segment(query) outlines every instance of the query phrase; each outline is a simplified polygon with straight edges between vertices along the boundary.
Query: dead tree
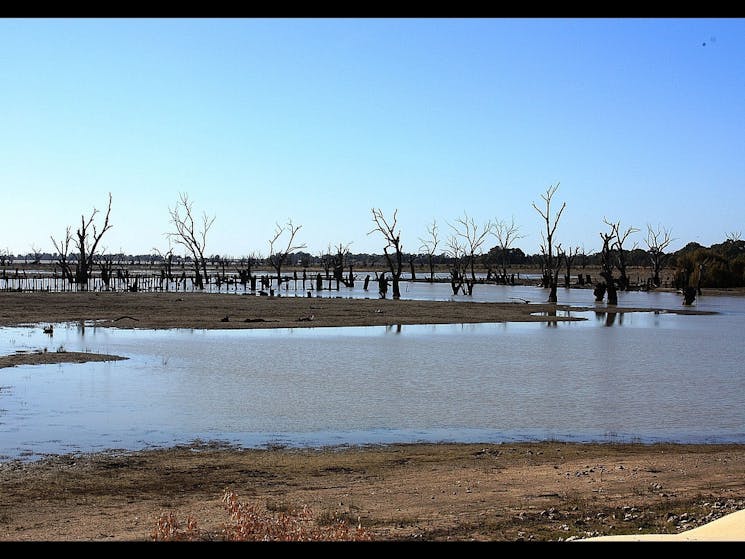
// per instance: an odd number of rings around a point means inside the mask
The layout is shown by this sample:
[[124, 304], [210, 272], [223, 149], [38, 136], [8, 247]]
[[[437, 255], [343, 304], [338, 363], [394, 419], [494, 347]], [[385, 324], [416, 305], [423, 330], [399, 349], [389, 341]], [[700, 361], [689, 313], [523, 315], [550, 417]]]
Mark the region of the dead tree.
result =
[[173, 281], [173, 261], [174, 257], [172, 247], [171, 249], [170, 245], [168, 251], [163, 255], [157, 248], [153, 248], [156, 255], [160, 257], [162, 262], [161, 275], [161, 280]]
[[[697, 295], [702, 295], [701, 286], [702, 280], [707, 266], [712, 263], [712, 258], [708, 257], [704, 257], [698, 263], [698, 267], [696, 275], [696, 285], [694, 286], [689, 284], [683, 287], [684, 305], [688, 306], [693, 304]], [[693, 278], [689, 278], [689, 280]]]
[[545, 204], [545, 210], [541, 209], [534, 202], [532, 205], [545, 222], [546, 231], [542, 234], [543, 242], [541, 246], [544, 267], [543, 274], [543, 288], [549, 288], [549, 292], [548, 303], [557, 303], [557, 289], [559, 270], [561, 266], [560, 258], [555, 254], [554, 237], [557, 226], [561, 216], [566, 206], [566, 202], [564, 202], [559, 210], [553, 218], [551, 216], [551, 202], [560, 183], [550, 187], [541, 196]]
[[436, 220], [433, 220], [432, 224], [427, 226], [427, 231], [429, 236], [426, 240], [419, 238], [422, 243], [421, 248], [427, 256], [428, 265], [430, 273], [429, 281], [434, 282], [434, 258], [439, 241], [438, 237]]
[[620, 222], [612, 223], [606, 220], [603, 221], [615, 232], [615, 240], [613, 244], [616, 260], [616, 265], [619, 271], [620, 276], [618, 280], [618, 289], [625, 292], [629, 283], [626, 268], [626, 250], [623, 245], [630, 235], [639, 231], [633, 227], [628, 227], [622, 234], [620, 227]]
[[607, 303], [611, 305], [617, 305], [618, 301], [616, 281], [613, 275], [614, 264], [616, 260], [614, 255], [615, 247], [615, 241], [617, 233], [617, 224], [610, 224], [611, 231], [607, 233], [600, 232], [600, 235], [603, 242], [601, 252], [601, 270], [600, 275], [604, 281], [596, 286], [594, 293], [596, 302], [601, 302], [607, 292]]
[[256, 265], [263, 259], [260, 254], [253, 252], [240, 260], [241, 267], [236, 268], [239, 277], [239, 281], [244, 288], [249, 282], [252, 291], [255, 291], [256, 285], [255, 276], [252, 275], [252, 268]]
[[113, 259], [110, 255], [106, 256], [105, 255], [98, 259], [97, 265], [99, 266], [101, 278], [107, 290], [110, 289], [110, 282], [114, 275], [113, 272]]
[[403, 257], [401, 240], [400, 239], [400, 230], [396, 231], [397, 223], [397, 210], [394, 210], [392, 223], [388, 223], [384, 215], [380, 209], [373, 208], [372, 211], [375, 228], [367, 234], [378, 232], [383, 236], [386, 243], [384, 250], [385, 258], [392, 276], [392, 295], [393, 299], [400, 299], [400, 278], [402, 271]]
[[473, 282], [468, 276], [468, 271], [470, 262], [468, 249], [462, 239], [456, 235], [451, 235], [447, 241], [447, 255], [451, 258], [450, 277], [451, 288], [454, 296], [458, 294], [461, 290], [464, 295], [471, 295], [473, 288]]
[[411, 277], [411, 282], [416, 281], [416, 272], [415, 267], [416, 261], [419, 255], [415, 254], [407, 254], [407, 260], [409, 264]]
[[40, 264], [42, 255], [41, 250], [34, 245], [32, 243], [31, 247], [33, 258], [33, 265], [36, 265]]
[[377, 277], [379, 293], [380, 298], [385, 299], [387, 294], [388, 288], [388, 281], [385, 275], [385, 272], [383, 272]]
[[707, 266], [712, 263], [713, 258], [706, 253], [697, 251], [691, 260], [687, 261], [682, 264], [682, 269], [676, 278], [676, 286], [682, 289], [682, 293], [684, 298], [683, 304], [687, 306], [693, 304], [697, 295], [701, 295], [701, 285], [705, 272]]
[[72, 238], [71, 227], [67, 226], [64, 238], [58, 241], [52, 236], [50, 237], [56, 252], [57, 262], [60, 267], [63, 281], [67, 279], [69, 283], [74, 283], [75, 279], [72, 273], [69, 259], [70, 253], [70, 245]]
[[325, 252], [319, 254], [319, 259], [324, 270], [325, 275], [324, 276], [327, 281], [330, 277], [330, 274], [333, 267], [333, 263], [334, 257], [332, 253], [332, 248], [330, 244], [329, 244]]
[[692, 286], [687, 286], [683, 288], [683, 294], [684, 298], [683, 305], [689, 306], [693, 304], [695, 300], [696, 296], [696, 288]]
[[512, 244], [518, 239], [525, 237], [519, 234], [519, 227], [515, 224], [513, 215], [510, 223], [500, 220], [495, 220], [492, 233], [497, 239], [501, 253], [500, 255], [501, 275], [506, 281], [509, 262], [509, 252], [512, 248]]
[[[336, 253], [331, 258], [331, 262], [333, 269], [333, 274], [334, 278], [337, 282], [337, 285], [342, 284], [348, 287], [354, 287], [354, 278], [352, 265], [348, 263], [350, 253], [349, 244], [345, 245], [340, 243], [336, 248]], [[347, 278], [343, 277], [347, 266], [349, 269], [349, 274]]]
[[205, 251], [207, 235], [215, 220], [215, 216], [210, 217], [204, 212], [199, 227], [195, 221], [193, 211], [193, 203], [186, 193], [182, 193], [175, 207], [169, 210], [172, 225], [175, 227], [175, 231], [165, 234], [171, 239], [185, 248], [191, 256], [195, 274], [195, 286], [199, 289], [204, 289], [205, 284], [208, 280], [207, 265]]
[[[282, 279], [281, 274], [281, 269], [290, 254], [298, 250], [306, 248], [306, 244], [293, 244], [298, 231], [303, 227], [300, 225], [295, 226], [289, 218], [287, 222], [284, 226], [276, 225], [274, 236], [269, 242], [269, 254], [268, 258], [269, 262], [276, 272], [277, 282], [277, 289], [281, 286]], [[275, 248], [275, 244], [280, 241], [284, 234], [287, 239], [284, 249]]]
[[591, 284], [591, 278], [589, 274], [585, 274], [585, 270], [587, 265], [588, 259], [584, 245], [583, 244], [578, 255], [580, 259], [580, 266], [582, 271], [578, 275], [578, 282], [580, 286], [584, 286], [586, 284]]
[[655, 287], [660, 287], [661, 283], [660, 274], [665, 259], [667, 255], [664, 252], [673, 241], [670, 230], [658, 227], [656, 231], [649, 225], [647, 225], [647, 235], [645, 242], [648, 248], [648, 253], [651, 261], [653, 272], [652, 282]]
[[[94, 258], [97, 252], [98, 246], [103, 236], [112, 226], [109, 222], [112, 200], [111, 194], [109, 195], [108, 207], [100, 231], [94, 220], [99, 211], [95, 207], [88, 219], [81, 215], [81, 224], [73, 236], [69, 227], [66, 232], [65, 239], [58, 242], [52, 237], [52, 241], [58, 253], [58, 261], [63, 270], [63, 274], [76, 283], [83, 289], [87, 289], [88, 284], [94, 265]], [[70, 268], [69, 251], [71, 242], [73, 242], [77, 253], [77, 260], [74, 278]]]
[[475, 264], [476, 256], [481, 253], [483, 244], [487, 236], [492, 232], [493, 224], [489, 220], [482, 226], [481, 230], [474, 220], [464, 213], [464, 217], [456, 219], [456, 225], [449, 224], [456, 235], [462, 239], [462, 246], [466, 251], [466, 257], [468, 261], [468, 266], [471, 276], [471, 286], [475, 283], [476, 279], [475, 274]]
[[562, 255], [565, 266], [566, 272], [564, 278], [564, 283], [565, 287], [570, 288], [571, 273], [571, 269], [573, 262], [579, 254], [581, 250], [579, 246], [574, 246], [576, 247], [572, 247], [567, 251], [563, 251]]
[[702, 280], [705, 273], [705, 270], [708, 265], [711, 264], [713, 259], [708, 257], [700, 261], [698, 267], [698, 271], [696, 285], [696, 291], [697, 295], [702, 295], [701, 286]]

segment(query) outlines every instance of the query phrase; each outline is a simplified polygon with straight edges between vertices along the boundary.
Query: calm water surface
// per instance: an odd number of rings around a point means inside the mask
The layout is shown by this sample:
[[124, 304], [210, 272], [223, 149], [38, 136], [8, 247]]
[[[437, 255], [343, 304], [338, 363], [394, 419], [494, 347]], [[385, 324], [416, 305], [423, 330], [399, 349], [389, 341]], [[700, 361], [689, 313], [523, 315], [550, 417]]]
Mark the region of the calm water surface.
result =
[[[745, 442], [745, 367], [743, 347], [745, 300], [734, 297], [701, 297], [694, 308], [718, 311], [715, 315], [690, 316], [667, 313], [607, 313], [604, 304], [595, 312], [569, 312], [584, 321], [557, 324], [539, 323], [211, 331], [203, 330], [117, 330], [78, 324], [57, 325], [51, 338], [38, 326], [0, 329], [0, 354], [43, 349], [110, 353], [129, 357], [127, 361], [0, 368], [0, 458], [35, 458], [48, 453], [83, 452], [117, 448], [136, 449], [213, 439], [250, 446], [273, 444], [308, 446], [426, 441], [500, 442], [517, 440], [727, 442]], [[477, 285], [473, 300], [519, 297], [543, 303], [544, 290]], [[681, 309], [680, 297], [670, 294], [626, 293], [620, 305]], [[592, 306], [592, 294], [578, 290], [559, 292], [560, 303]]]

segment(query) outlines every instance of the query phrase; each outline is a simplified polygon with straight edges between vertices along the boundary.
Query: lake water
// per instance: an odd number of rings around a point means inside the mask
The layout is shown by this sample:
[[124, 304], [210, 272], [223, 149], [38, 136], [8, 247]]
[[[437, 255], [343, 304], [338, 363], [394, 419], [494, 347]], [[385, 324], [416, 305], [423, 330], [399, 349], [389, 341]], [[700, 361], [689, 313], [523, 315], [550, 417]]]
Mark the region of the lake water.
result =
[[[145, 448], [201, 441], [220, 441], [255, 447], [272, 444], [294, 446], [352, 445], [419, 441], [496, 442], [531, 440], [677, 442], [745, 442], [745, 298], [702, 296], [693, 308], [718, 312], [712, 315], [679, 315], [667, 312], [609, 313], [602, 303], [595, 311], [570, 311], [568, 315], [586, 320], [560, 323], [524, 323], [256, 330], [118, 330], [79, 324], [57, 324], [51, 338], [39, 326], [0, 328], [0, 354], [44, 349], [108, 353], [129, 357], [124, 361], [0, 368], [0, 459], [33, 459], [47, 454]], [[515, 297], [543, 303], [546, 291], [537, 288], [476, 285], [472, 300], [510, 300]], [[620, 306], [682, 309], [681, 298], [673, 293], [620, 293]], [[559, 303], [593, 307], [590, 290], [559, 290]], [[426, 298], [422, 291], [439, 286], [412, 284], [401, 297]]]

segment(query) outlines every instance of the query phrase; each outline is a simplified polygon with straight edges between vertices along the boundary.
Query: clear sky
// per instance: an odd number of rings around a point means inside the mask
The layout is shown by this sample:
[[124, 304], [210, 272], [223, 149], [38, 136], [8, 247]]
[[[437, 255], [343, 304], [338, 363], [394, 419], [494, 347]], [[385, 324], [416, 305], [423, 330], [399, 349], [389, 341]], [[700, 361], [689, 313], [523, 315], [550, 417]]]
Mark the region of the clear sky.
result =
[[531, 204], [558, 182], [552, 210], [567, 202], [555, 236], [563, 246], [579, 246], [589, 253], [599, 250], [604, 219], [641, 229], [630, 238], [643, 248], [647, 225], [671, 229], [674, 251], [692, 240], [707, 246], [745, 231], [745, 19], [248, 19], [0, 19], [0, 249], [16, 254], [54, 251], [50, 236], [57, 238], [95, 208], [103, 211], [112, 193], [111, 229], [101, 243], [109, 253], [141, 254], [168, 250], [169, 210], [187, 192], [197, 213], [216, 217], [207, 239], [207, 253], [239, 257], [254, 253], [265, 256], [276, 226], [290, 220], [301, 227], [297, 239], [313, 255], [342, 244], [354, 252], [383, 253], [383, 238], [373, 231], [372, 207], [391, 217], [396, 209], [404, 252], [418, 252], [430, 224], [437, 222], [443, 252], [454, 221], [464, 215], [478, 223], [514, 219], [524, 237], [515, 244], [529, 254], [539, 253], [544, 222]]

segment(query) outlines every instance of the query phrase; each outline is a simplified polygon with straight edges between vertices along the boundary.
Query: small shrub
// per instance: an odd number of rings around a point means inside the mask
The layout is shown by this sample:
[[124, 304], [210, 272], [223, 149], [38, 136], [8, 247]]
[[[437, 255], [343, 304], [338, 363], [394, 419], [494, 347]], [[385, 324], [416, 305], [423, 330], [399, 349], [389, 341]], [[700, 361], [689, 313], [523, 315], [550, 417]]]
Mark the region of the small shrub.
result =
[[[323, 526], [314, 521], [311, 511], [306, 505], [299, 509], [289, 509], [273, 513], [257, 504], [240, 502], [234, 492], [226, 491], [222, 499], [231, 521], [223, 528], [222, 538], [227, 541], [241, 542], [248, 541], [371, 541], [372, 537], [360, 524], [354, 525], [343, 518], [330, 522], [326, 518]], [[191, 541], [209, 539], [206, 534], [200, 533], [195, 519], [188, 517], [186, 526], [182, 528], [173, 512], [160, 516], [151, 537], [157, 541]]]

